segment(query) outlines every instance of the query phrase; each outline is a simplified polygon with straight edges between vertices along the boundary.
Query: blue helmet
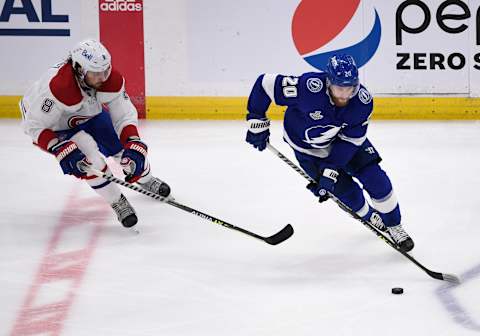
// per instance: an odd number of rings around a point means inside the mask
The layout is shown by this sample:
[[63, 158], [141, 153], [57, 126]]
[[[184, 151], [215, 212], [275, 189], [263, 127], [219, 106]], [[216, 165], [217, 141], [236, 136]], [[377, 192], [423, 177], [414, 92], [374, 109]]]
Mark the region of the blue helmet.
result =
[[352, 56], [344, 54], [337, 54], [329, 58], [326, 69], [327, 77], [330, 83], [331, 84], [339, 86], [353, 86], [355, 87], [359, 85], [359, 78], [358, 69], [356, 65], [355, 61]]

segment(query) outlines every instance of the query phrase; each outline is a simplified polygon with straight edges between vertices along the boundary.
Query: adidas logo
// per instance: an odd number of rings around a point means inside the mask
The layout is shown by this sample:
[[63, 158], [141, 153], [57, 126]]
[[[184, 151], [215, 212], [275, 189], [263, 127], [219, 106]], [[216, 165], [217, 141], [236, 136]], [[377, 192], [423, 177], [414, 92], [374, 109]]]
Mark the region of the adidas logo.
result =
[[136, 3], [136, 0], [103, 0], [105, 1], [100, 4], [100, 10], [103, 11], [120, 11], [124, 12], [126, 11], [131, 12], [142, 11], [142, 4], [140, 3]]

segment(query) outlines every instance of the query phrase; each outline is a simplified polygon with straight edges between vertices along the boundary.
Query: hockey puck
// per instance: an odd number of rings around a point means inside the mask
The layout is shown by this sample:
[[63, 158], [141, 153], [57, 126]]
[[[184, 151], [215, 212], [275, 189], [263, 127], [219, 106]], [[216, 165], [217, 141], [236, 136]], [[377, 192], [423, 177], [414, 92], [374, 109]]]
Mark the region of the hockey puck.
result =
[[393, 293], [391, 294], [403, 294], [404, 291], [403, 288], [395, 287], [396, 288], [392, 288], [391, 292]]

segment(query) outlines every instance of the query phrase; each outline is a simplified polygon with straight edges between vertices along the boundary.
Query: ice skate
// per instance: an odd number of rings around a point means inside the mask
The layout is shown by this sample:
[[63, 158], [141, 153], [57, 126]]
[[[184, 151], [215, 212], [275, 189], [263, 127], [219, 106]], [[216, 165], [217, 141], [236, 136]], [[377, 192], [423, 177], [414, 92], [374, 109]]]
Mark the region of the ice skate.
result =
[[370, 222], [374, 227], [380, 231], [385, 232], [387, 229], [387, 227], [385, 226], [381, 217], [377, 212], [373, 212], [370, 218]]
[[138, 183], [142, 188], [146, 190], [159, 195], [163, 197], [168, 197], [170, 194], [171, 190], [168, 184], [164, 182], [158, 178], [154, 177], [153, 176], [150, 180], [144, 183]]
[[117, 202], [112, 203], [111, 206], [115, 212], [119, 221], [121, 222], [123, 226], [127, 228], [131, 228], [137, 224], [138, 220], [135, 211], [124, 195], [122, 194], [120, 198]]
[[387, 227], [387, 231], [392, 239], [403, 252], [407, 252], [411, 251], [414, 247], [414, 243], [410, 236], [409, 236], [403, 228], [401, 224], [391, 227]]

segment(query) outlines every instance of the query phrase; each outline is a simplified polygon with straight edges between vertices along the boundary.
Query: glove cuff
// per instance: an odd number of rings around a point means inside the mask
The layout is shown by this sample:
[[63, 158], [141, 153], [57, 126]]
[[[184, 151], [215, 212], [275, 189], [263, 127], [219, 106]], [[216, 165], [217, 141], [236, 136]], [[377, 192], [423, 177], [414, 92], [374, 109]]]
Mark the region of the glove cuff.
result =
[[128, 140], [124, 147], [125, 149], [129, 149], [140, 153], [144, 156], [147, 156], [148, 148], [148, 146], [140, 140]]
[[135, 139], [133, 140], [138, 140], [140, 139], [137, 127], [134, 125], [131, 124], [126, 126], [122, 129], [120, 136], [120, 140], [123, 145], [124, 145], [130, 140]]
[[325, 168], [322, 175], [325, 177], [332, 179], [335, 183], [337, 182], [337, 178], [339, 174], [336, 170], [331, 169], [327, 168]]
[[261, 133], [269, 129], [270, 124], [270, 120], [268, 119], [263, 120], [259, 119], [250, 119], [247, 121], [249, 124], [249, 131], [255, 134]]
[[41, 148], [46, 151], [50, 151], [50, 150], [53, 146], [59, 142], [59, 141], [55, 132], [54, 132], [50, 129], [44, 129], [39, 135], [36, 144]]
[[78, 147], [75, 142], [74, 142], [70, 140], [66, 140], [56, 144], [49, 148], [49, 152], [53, 154], [59, 162], [74, 151], [78, 149]]

